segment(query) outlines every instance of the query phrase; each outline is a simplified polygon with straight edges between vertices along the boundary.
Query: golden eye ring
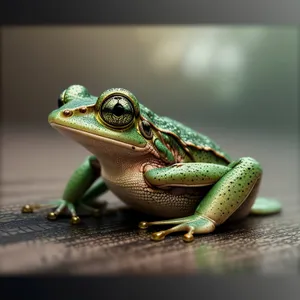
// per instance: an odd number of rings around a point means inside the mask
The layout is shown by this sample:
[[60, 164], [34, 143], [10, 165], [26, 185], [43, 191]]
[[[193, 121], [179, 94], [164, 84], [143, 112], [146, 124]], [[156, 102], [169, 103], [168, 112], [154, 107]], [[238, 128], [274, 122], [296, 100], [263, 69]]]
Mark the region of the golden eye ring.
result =
[[129, 127], [133, 123], [134, 119], [134, 108], [130, 100], [126, 97], [122, 95], [113, 95], [113, 96], [104, 100], [101, 105], [99, 111], [99, 117], [107, 126], [112, 127], [118, 129], [123, 129]]

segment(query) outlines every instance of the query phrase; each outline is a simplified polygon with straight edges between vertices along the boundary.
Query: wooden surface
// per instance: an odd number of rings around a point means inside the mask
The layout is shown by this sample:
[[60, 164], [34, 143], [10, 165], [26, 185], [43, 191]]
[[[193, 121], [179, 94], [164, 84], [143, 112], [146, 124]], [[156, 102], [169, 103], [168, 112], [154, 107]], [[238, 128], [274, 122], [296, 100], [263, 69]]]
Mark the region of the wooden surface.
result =
[[[251, 155], [262, 161], [265, 169], [262, 191], [265, 196], [279, 197], [284, 204], [284, 210], [282, 214], [266, 217], [250, 217], [240, 223], [224, 225], [212, 234], [197, 236], [193, 243], [187, 244], [182, 241], [182, 234], [171, 235], [161, 242], [150, 241], [150, 232], [159, 230], [164, 227], [154, 227], [145, 232], [137, 228], [138, 221], [154, 219], [150, 216], [146, 216], [128, 209], [115, 197], [109, 192], [100, 198], [109, 202], [107, 214], [99, 218], [83, 217], [81, 225], [71, 226], [68, 219], [62, 218], [52, 223], [45, 218], [45, 212], [30, 214], [20, 214], [20, 207], [25, 203], [43, 202], [59, 197], [71, 172], [83, 159], [87, 152], [72, 142], [61, 138], [58, 134], [30, 132], [19, 133], [6, 131], [2, 138], [1, 198], [0, 219], [0, 273], [25, 273], [36, 272], [40, 273], [63, 272], [75, 274], [137, 274], [216, 273], [226, 274], [231, 273], [300, 273], [300, 214], [298, 193], [297, 158], [299, 151], [294, 140], [288, 139], [280, 144], [277, 139], [262, 139], [254, 135], [246, 140], [237, 134], [229, 140], [221, 137], [218, 141], [229, 148], [232, 140], [239, 140], [239, 149], [235, 147], [236, 155], [247, 150], [247, 155]], [[277, 144], [272, 153], [268, 148], [273, 142]], [[285, 161], [277, 160], [280, 155], [285, 157]], [[288, 146], [292, 142], [294, 147]]]

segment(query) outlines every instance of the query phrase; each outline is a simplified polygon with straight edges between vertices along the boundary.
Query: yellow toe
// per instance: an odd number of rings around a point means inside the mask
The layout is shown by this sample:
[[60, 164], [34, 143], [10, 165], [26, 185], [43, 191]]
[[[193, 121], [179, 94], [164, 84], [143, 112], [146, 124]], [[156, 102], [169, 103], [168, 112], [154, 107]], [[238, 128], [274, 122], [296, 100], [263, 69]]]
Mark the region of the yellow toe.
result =
[[26, 206], [23, 206], [21, 211], [23, 212], [21, 213], [32, 213], [33, 211], [33, 207], [30, 205], [25, 205]]
[[58, 217], [57, 216], [54, 212], [50, 212], [49, 214], [48, 212], [47, 218], [50, 220], [54, 220]]
[[160, 241], [164, 239], [165, 238], [165, 234], [164, 231], [162, 231], [153, 233], [152, 232], [151, 239], [155, 241]]
[[148, 223], [144, 221], [143, 221], [141, 222], [140, 222], [138, 226], [139, 226], [140, 229], [147, 229], [148, 227]]
[[81, 220], [80, 220], [79, 216], [72, 216], [71, 220], [71, 224], [75, 224], [73, 225], [79, 224]]
[[188, 233], [183, 236], [183, 240], [186, 242], [191, 242], [195, 239], [194, 238], [193, 234]]

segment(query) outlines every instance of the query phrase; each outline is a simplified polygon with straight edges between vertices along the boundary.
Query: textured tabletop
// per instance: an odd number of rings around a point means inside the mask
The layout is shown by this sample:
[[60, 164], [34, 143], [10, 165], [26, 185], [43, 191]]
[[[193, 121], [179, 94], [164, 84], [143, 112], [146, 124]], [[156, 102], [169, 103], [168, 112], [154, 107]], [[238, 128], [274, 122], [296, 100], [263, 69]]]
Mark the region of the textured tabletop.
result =
[[[280, 214], [267, 217], [250, 217], [240, 223], [224, 225], [211, 234], [196, 237], [194, 242], [187, 244], [182, 241], [182, 234], [175, 234], [167, 237], [164, 241], [154, 242], [150, 240], [150, 233], [164, 227], [154, 227], [145, 232], [137, 228], [139, 221], [155, 219], [129, 209], [109, 192], [100, 198], [108, 202], [107, 214], [99, 218], [83, 217], [81, 225], [71, 226], [67, 218], [61, 218], [53, 222], [45, 219], [45, 212], [29, 214], [21, 214], [20, 209], [24, 203], [42, 202], [59, 197], [68, 178], [72, 171], [83, 159], [86, 152], [74, 143], [55, 135], [35, 134], [5, 134], [2, 155], [0, 227], [0, 273], [63, 272], [75, 274], [176, 274], [201, 272], [206, 273], [300, 273], [300, 213], [297, 188], [291, 189], [293, 182], [297, 182], [295, 166], [292, 160], [286, 164], [279, 164], [267, 151], [262, 153], [254, 149], [266, 165], [265, 180], [261, 192], [284, 198], [284, 211]], [[279, 167], [282, 176], [275, 176]], [[290, 157], [299, 150], [295, 149], [295, 153], [291, 150]], [[246, 150], [244, 145], [239, 151]], [[283, 151], [279, 146], [276, 151]]]

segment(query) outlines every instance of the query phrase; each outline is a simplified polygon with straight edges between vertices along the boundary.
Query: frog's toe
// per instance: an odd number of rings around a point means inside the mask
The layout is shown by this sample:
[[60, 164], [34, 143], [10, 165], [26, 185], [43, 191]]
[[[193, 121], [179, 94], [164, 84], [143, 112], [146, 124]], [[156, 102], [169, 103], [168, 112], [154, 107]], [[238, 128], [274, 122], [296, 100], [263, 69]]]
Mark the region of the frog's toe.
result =
[[71, 203], [68, 202], [64, 200], [58, 200], [56, 209], [48, 214], [47, 217], [50, 220], [56, 220], [58, 216], [62, 214], [64, 212], [68, 212], [71, 214], [71, 218], [70, 223], [73, 225], [79, 224], [81, 220], [80, 219], [76, 212], [75, 206]]
[[77, 216], [72, 216], [71, 220], [71, 224], [74, 225], [79, 224], [81, 221], [79, 217], [80, 216], [75, 215]]
[[209, 233], [215, 230], [215, 225], [213, 221], [203, 216], [198, 215], [194, 215], [185, 218], [169, 220], [168, 221], [144, 222], [140, 222], [140, 228], [146, 228], [151, 225], [177, 224], [181, 222], [180, 224], [169, 229], [153, 233], [152, 232], [151, 239], [155, 241], [160, 241], [164, 239], [168, 235], [172, 233], [177, 232], [186, 231], [183, 237], [184, 242], [192, 242], [194, 239], [194, 234], [202, 234]]
[[80, 219], [76, 212], [74, 205], [62, 199], [58, 200], [52, 201], [51, 202], [44, 204], [28, 204], [22, 207], [22, 213], [32, 213], [36, 210], [50, 208], [55, 209], [47, 214], [47, 219], [52, 221], [57, 219], [59, 215], [60, 215], [64, 212], [68, 211], [71, 215], [71, 224], [76, 224], [80, 223]]
[[192, 232], [187, 232], [189, 233], [184, 234], [183, 239], [185, 242], [192, 242], [194, 240], [194, 236]]
[[160, 231], [158, 232], [152, 233], [151, 238], [152, 240], [156, 241], [160, 241], [164, 239], [167, 234], [166, 231]]
[[187, 232], [184, 236], [184, 241], [188, 242], [193, 241], [193, 239], [194, 227], [188, 224], [188, 223], [185, 223], [178, 225], [166, 230], [153, 233], [152, 232], [151, 239], [155, 241], [160, 241], [162, 240], [168, 235], [175, 232], [187, 231]]
[[22, 213], [32, 213], [34, 210], [33, 206], [28, 204], [26, 205], [24, 205], [21, 210]]
[[140, 229], [147, 229], [149, 227], [148, 222], [144, 221], [141, 221], [138, 226]]
[[53, 208], [57, 206], [56, 203], [52, 202], [44, 204], [27, 204], [22, 207], [21, 212], [24, 213], [32, 213], [36, 210], [48, 208]]
[[57, 214], [56, 214], [53, 212], [49, 212], [47, 216], [47, 219], [50, 220], [56, 220], [57, 218]]

